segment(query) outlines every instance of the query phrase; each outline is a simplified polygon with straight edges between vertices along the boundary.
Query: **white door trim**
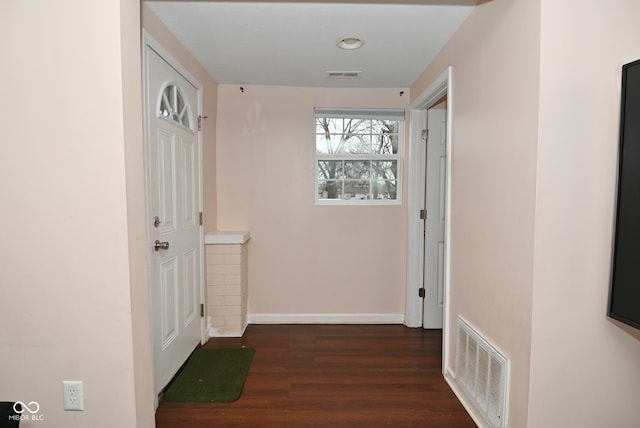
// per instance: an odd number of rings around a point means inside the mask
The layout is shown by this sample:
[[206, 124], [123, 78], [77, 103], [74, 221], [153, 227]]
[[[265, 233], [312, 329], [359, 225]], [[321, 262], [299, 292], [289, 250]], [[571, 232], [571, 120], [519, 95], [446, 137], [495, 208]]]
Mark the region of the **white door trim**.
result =
[[422, 286], [424, 267], [424, 222], [419, 219], [419, 211], [424, 207], [426, 146], [421, 136], [422, 131], [426, 126], [426, 110], [447, 94], [448, 99], [447, 104], [447, 119], [446, 176], [445, 239], [444, 304], [443, 341], [443, 374], [449, 350], [448, 336], [449, 326], [449, 305], [448, 301], [450, 282], [450, 239], [451, 231], [449, 219], [451, 208], [451, 156], [453, 143], [451, 126], [453, 106], [452, 85], [452, 67], [448, 67], [432, 84], [415, 99], [411, 106], [409, 159], [408, 230], [408, 250], [406, 307], [405, 324], [410, 327], [420, 327], [422, 323], [422, 301], [418, 294], [418, 290]]
[[410, 121], [410, 144], [408, 158], [409, 167], [408, 202], [408, 261], [405, 324], [409, 327], [422, 327], [422, 302], [418, 295], [419, 289], [422, 285], [423, 278], [424, 230], [424, 223], [419, 216], [420, 210], [424, 207], [425, 191], [425, 170], [426, 148], [421, 136], [422, 130], [426, 128], [426, 114], [424, 110], [412, 107]]
[[[148, 67], [146, 59], [146, 50], [151, 49], [168, 63], [180, 74], [196, 88], [197, 92], [197, 110], [195, 119], [198, 120], [197, 116], [202, 114], [202, 96], [203, 88], [200, 82], [185, 68], [149, 33], [143, 28], [142, 33], [143, 48], [142, 57], [142, 76], [146, 76]], [[151, 236], [152, 228], [151, 217], [149, 213], [149, 196], [148, 183], [149, 159], [147, 155], [149, 151], [148, 146], [149, 143], [148, 138], [149, 132], [147, 120], [145, 119], [145, 130], [144, 137], [146, 178], [147, 186], [145, 193], [146, 197], [147, 217], [147, 230], [148, 236]], [[199, 299], [201, 304], [205, 304], [204, 287], [204, 239], [203, 226], [201, 225], [199, 230], [200, 260], [200, 280], [198, 286]], [[200, 160], [198, 167], [198, 178], [200, 191], [198, 197], [199, 211], [202, 212], [203, 208], [203, 172], [202, 158], [202, 132], [196, 130], [197, 138], [198, 153]], [[200, 331], [201, 343], [205, 343], [208, 338], [205, 317], [200, 317]], [[148, 255], [148, 276], [149, 280], [148, 287], [150, 288], [149, 295], [151, 300], [151, 278], [153, 278], [151, 270], [153, 268], [151, 246], [149, 246]], [[144, 113], [144, 117], [147, 117], [149, 106], [146, 105], [146, 97], [143, 103]], [[147, 83], [143, 81], [145, 88]]]

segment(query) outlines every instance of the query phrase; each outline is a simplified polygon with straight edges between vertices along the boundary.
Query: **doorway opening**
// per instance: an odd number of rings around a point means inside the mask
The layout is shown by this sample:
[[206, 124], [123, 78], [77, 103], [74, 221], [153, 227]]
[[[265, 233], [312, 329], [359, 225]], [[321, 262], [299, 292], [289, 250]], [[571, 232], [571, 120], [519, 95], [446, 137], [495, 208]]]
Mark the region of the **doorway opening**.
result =
[[[443, 374], [449, 350], [449, 307], [447, 298], [449, 294], [450, 250], [450, 227], [449, 216], [451, 204], [451, 153], [452, 149], [451, 132], [452, 105], [451, 78], [452, 68], [448, 67], [412, 104], [410, 129], [408, 219], [408, 251], [407, 294], [405, 324], [410, 327], [443, 328]], [[428, 172], [427, 148], [429, 140], [434, 146], [440, 146], [438, 152], [431, 156], [431, 160], [437, 160]], [[428, 208], [427, 193], [437, 199], [435, 208]], [[433, 189], [429, 192], [427, 182], [434, 183]], [[433, 225], [427, 223], [431, 215], [431, 220], [438, 220]], [[431, 235], [434, 239], [430, 241], [425, 238]], [[438, 281], [441, 285], [439, 292], [437, 285]], [[429, 115], [433, 123], [429, 125]], [[441, 231], [433, 230], [440, 227]]]

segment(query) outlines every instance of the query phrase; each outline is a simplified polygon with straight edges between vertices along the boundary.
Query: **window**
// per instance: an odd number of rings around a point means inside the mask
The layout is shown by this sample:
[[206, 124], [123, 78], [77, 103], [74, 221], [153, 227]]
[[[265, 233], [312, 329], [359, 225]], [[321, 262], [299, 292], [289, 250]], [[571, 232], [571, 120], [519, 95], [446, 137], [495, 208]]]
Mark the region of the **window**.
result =
[[162, 94], [159, 115], [171, 120], [187, 128], [191, 128], [190, 114], [189, 109], [179, 88], [174, 85], [168, 85], [164, 90]]
[[316, 181], [316, 201], [336, 203], [397, 203], [401, 198], [400, 192], [402, 131], [404, 123], [404, 110], [341, 110], [315, 108]]

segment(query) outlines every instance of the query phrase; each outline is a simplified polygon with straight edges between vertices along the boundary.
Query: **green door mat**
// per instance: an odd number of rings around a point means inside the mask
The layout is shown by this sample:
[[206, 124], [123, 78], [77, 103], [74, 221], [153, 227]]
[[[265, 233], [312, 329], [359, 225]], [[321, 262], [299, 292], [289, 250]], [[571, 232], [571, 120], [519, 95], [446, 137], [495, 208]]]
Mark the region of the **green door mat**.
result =
[[243, 387], [255, 349], [246, 347], [238, 348], [200, 348], [194, 352], [181, 372], [164, 394], [164, 400], [178, 402], [231, 402], [236, 400], [239, 396]]

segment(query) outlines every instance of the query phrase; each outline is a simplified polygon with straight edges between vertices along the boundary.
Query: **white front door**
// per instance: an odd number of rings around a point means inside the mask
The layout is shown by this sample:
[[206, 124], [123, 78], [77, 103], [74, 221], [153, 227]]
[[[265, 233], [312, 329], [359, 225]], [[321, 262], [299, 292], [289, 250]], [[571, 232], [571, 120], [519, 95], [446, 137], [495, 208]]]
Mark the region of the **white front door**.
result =
[[197, 345], [201, 342], [202, 325], [200, 308], [202, 284], [202, 231], [200, 215], [201, 202], [200, 142], [197, 128], [198, 108], [198, 89], [149, 46], [145, 44], [145, 84], [147, 183], [150, 265], [155, 382], [156, 394], [164, 388]]
[[445, 245], [446, 171], [446, 109], [429, 109], [427, 113], [427, 127], [428, 131], [426, 169], [426, 193], [425, 197], [426, 207], [424, 265], [424, 281], [425, 297], [423, 303], [423, 328], [428, 329], [440, 329], [443, 325], [443, 297]]

